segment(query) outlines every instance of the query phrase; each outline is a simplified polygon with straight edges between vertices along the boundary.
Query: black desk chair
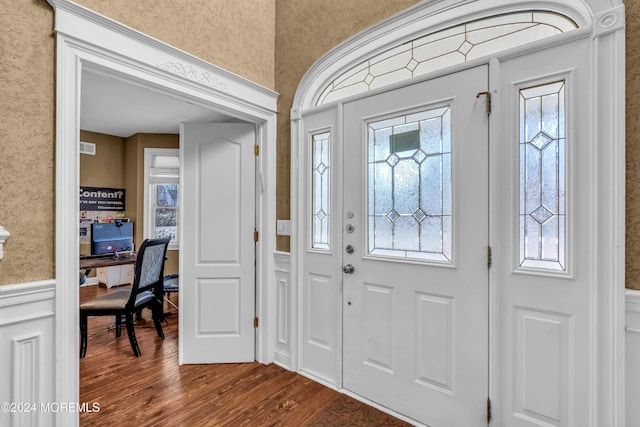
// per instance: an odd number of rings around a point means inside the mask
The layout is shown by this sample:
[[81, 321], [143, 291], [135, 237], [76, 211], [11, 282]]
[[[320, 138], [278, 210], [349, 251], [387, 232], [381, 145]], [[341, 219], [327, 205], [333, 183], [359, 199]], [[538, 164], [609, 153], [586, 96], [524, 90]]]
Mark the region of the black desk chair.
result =
[[164, 265], [167, 248], [170, 238], [145, 240], [139, 250], [135, 266], [135, 275], [133, 284], [131, 288], [115, 290], [80, 305], [80, 329], [81, 335], [80, 358], [84, 358], [86, 354], [88, 335], [87, 320], [89, 316], [115, 316], [116, 322], [116, 337], [120, 337], [122, 320], [124, 317], [129, 340], [134, 354], [137, 358], [141, 353], [135, 336], [133, 318], [134, 313], [138, 313], [145, 307], [151, 309], [153, 320], [158, 336], [164, 340], [164, 334], [160, 322], [163, 317], [163, 279]]

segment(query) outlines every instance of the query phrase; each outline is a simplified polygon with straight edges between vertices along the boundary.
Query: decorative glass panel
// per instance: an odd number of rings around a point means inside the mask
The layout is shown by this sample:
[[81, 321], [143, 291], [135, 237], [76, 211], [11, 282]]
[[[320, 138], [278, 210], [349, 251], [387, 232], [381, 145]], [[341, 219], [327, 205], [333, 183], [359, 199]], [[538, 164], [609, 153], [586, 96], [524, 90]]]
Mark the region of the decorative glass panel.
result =
[[452, 221], [451, 202], [451, 168], [450, 107], [443, 107], [422, 112], [368, 123], [368, 221], [369, 233], [368, 250], [369, 254], [450, 262], [451, 258], [451, 225]]
[[565, 255], [566, 227], [565, 204], [565, 147], [566, 143], [565, 128], [565, 82], [561, 81], [520, 90], [520, 244], [520, 266], [530, 268], [561, 270], [566, 270]]
[[527, 11], [494, 16], [474, 21], [436, 32], [410, 41], [377, 55], [345, 72], [326, 87], [316, 102], [319, 105], [341, 99], [461, 63], [569, 31], [577, 28], [575, 22], [566, 16], [546, 11]]
[[171, 237], [172, 240], [177, 240], [177, 219], [178, 197], [178, 184], [156, 184], [155, 216], [155, 238]]
[[330, 154], [330, 132], [318, 134], [312, 136], [312, 229], [312, 248], [317, 249], [329, 249], [330, 239]]

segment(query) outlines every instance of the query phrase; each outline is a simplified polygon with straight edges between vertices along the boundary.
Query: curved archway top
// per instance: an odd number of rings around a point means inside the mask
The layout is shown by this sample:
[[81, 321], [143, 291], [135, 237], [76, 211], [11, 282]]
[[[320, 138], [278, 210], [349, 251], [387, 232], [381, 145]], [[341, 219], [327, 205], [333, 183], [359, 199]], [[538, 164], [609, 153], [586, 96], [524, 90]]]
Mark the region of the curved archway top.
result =
[[294, 120], [299, 118], [301, 111], [314, 107], [327, 88], [335, 79], [370, 59], [414, 39], [462, 24], [494, 16], [533, 10], [546, 11], [565, 16], [574, 21], [579, 28], [587, 28], [593, 25], [594, 34], [616, 29], [624, 24], [623, 0], [581, 0], [547, 1], [513, 0], [433, 0], [420, 3], [391, 18], [364, 31], [338, 45], [321, 58], [307, 72], [300, 83], [294, 99], [290, 117]]

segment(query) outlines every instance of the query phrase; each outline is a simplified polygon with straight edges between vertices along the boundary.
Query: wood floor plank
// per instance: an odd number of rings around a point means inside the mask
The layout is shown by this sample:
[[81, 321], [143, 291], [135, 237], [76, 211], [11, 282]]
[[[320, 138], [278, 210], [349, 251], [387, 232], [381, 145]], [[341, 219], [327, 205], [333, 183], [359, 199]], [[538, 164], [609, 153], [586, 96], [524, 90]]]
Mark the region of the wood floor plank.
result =
[[[89, 318], [89, 338], [86, 358], [80, 361], [80, 402], [98, 403], [101, 411], [80, 413], [80, 426], [235, 426], [322, 426], [326, 425], [345, 426], [404, 426], [408, 425], [384, 413], [299, 375], [276, 366], [256, 363], [196, 365], [178, 365], [178, 334], [177, 315], [169, 316], [163, 327], [167, 339], [159, 340], [149, 316], [145, 313], [146, 322], [137, 324], [135, 329], [142, 356], [134, 358], [125, 330], [120, 338], [115, 338], [115, 331], [107, 329], [113, 324], [113, 318]], [[81, 299], [91, 298], [107, 291], [96, 286], [81, 289]]]

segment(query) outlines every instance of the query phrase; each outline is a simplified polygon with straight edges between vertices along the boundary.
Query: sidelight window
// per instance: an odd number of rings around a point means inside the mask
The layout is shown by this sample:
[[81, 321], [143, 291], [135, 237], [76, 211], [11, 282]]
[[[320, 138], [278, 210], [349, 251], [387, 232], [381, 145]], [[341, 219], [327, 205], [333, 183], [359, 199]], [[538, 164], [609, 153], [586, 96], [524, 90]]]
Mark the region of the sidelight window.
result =
[[330, 133], [328, 132], [312, 135], [312, 225], [312, 248], [328, 250], [330, 246], [330, 190]]
[[519, 126], [520, 144], [520, 266], [541, 269], [566, 270], [565, 250], [566, 234], [566, 214], [565, 210], [566, 188], [565, 153], [566, 149], [565, 110], [565, 80], [520, 90]]

